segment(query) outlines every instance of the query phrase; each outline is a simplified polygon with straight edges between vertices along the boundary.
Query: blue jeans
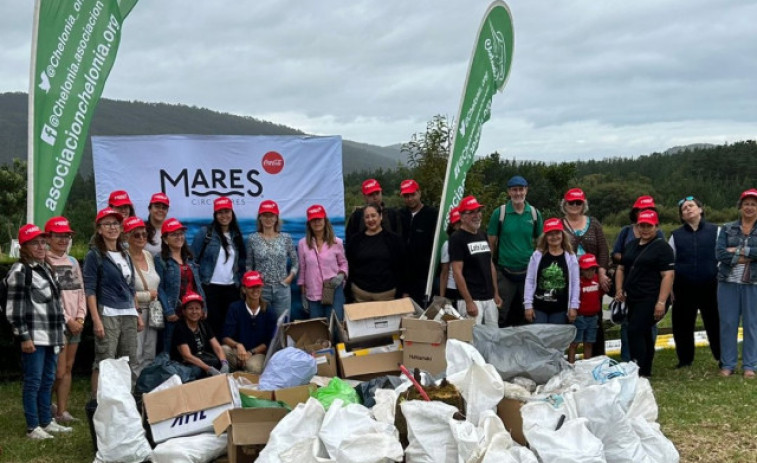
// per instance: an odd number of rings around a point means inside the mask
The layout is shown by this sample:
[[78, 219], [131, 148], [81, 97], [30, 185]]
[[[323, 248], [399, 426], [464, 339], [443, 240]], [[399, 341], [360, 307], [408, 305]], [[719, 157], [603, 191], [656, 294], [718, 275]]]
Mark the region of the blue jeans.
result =
[[568, 324], [567, 313], [560, 311], [562, 312], [549, 313], [534, 309], [534, 323], [547, 324]]
[[51, 395], [56, 373], [58, 356], [55, 352], [55, 348], [51, 346], [35, 346], [35, 352], [28, 354], [22, 352], [23, 386], [22, 400], [27, 427], [29, 431], [39, 426], [45, 427], [52, 421], [51, 408]]
[[719, 282], [717, 295], [720, 320], [720, 336], [722, 369], [733, 371], [736, 367], [738, 360], [738, 343], [737, 338], [740, 318], [743, 318], [743, 333], [744, 337], [742, 349], [742, 366], [744, 370], [757, 371], [757, 285], [723, 282]]
[[272, 284], [265, 283], [263, 287], [261, 296], [275, 311], [278, 318], [287, 310], [291, 310], [291, 287], [280, 283]]
[[331, 317], [332, 311], [336, 312], [337, 317], [341, 322], [344, 318], [344, 309], [345, 297], [343, 287], [341, 285], [335, 288], [333, 305], [324, 305], [319, 301], [312, 301], [308, 300], [310, 311], [310, 318], [314, 318], [323, 317], [327, 318]]
[[[620, 336], [621, 340], [621, 351], [620, 356], [622, 362], [630, 362], [631, 358], [628, 335], [628, 329], [627, 320], [621, 324]], [[652, 339], [654, 344], [656, 344], [656, 340], [658, 333], [658, 328], [656, 324], [652, 328]]]

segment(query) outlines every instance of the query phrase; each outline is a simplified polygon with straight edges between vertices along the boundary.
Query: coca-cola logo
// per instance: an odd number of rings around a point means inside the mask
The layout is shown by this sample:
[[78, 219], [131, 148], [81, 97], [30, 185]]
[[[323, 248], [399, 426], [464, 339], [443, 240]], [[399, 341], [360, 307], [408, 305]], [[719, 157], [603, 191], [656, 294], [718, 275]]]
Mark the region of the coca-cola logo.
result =
[[274, 151], [270, 151], [265, 154], [262, 159], [262, 166], [265, 171], [270, 174], [277, 174], [281, 172], [284, 166], [284, 160], [281, 154]]

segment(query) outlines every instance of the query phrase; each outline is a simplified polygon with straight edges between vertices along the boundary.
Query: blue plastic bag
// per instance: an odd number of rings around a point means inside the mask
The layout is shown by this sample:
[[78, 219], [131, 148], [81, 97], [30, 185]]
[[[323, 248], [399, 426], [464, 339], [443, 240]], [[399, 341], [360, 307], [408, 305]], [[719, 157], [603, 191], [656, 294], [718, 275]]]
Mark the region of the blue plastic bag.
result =
[[260, 378], [259, 385], [260, 390], [273, 390], [309, 384], [313, 376], [315, 376], [317, 369], [315, 358], [303, 350], [292, 347], [287, 347], [275, 353], [270, 359]]

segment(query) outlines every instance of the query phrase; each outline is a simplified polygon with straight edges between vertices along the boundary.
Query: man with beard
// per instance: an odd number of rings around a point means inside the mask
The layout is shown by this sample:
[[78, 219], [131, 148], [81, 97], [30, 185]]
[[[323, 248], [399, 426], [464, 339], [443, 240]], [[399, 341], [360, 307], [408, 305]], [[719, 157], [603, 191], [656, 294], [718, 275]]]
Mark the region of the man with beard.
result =
[[485, 324], [489, 326], [498, 326], [498, 307], [501, 303], [496, 278], [496, 270], [492, 261], [492, 255], [486, 235], [480, 228], [482, 220], [482, 207], [474, 196], [468, 196], [461, 201], [459, 208], [462, 224], [460, 230], [452, 235], [449, 240], [449, 250], [451, 265], [455, 282], [462, 299], [458, 301], [458, 311], [462, 314], [466, 314], [470, 318], [475, 318], [477, 324]]
[[522, 176], [516, 175], [507, 182], [510, 201], [494, 210], [489, 221], [487, 231], [488, 238], [495, 260], [499, 293], [504, 298], [499, 313], [499, 327], [525, 325], [525, 319], [523, 302], [526, 272], [529, 260], [535, 248], [535, 242], [543, 227], [543, 220], [540, 212], [526, 201], [528, 190], [528, 183]]

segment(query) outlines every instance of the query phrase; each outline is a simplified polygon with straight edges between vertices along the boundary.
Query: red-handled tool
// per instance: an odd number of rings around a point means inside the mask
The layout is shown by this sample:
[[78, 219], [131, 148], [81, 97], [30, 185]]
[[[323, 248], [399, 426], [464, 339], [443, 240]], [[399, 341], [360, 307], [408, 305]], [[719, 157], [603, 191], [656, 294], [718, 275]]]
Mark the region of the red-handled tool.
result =
[[409, 378], [412, 383], [421, 396], [425, 401], [430, 401], [430, 399], [426, 392], [421, 385], [413, 376], [405, 366], [399, 363], [399, 367], [402, 373]]

